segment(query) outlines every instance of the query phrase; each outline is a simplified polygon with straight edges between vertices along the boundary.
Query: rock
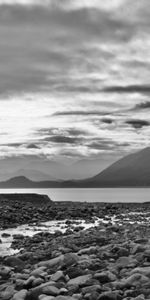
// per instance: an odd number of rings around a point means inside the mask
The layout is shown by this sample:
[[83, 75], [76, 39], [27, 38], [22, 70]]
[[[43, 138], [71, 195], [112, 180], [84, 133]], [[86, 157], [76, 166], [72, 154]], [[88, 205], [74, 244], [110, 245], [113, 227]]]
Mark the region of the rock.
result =
[[71, 296], [60, 296], [62, 295], [58, 296], [54, 299], [57, 300], [77, 300], [77, 299]]
[[124, 288], [128, 288], [132, 287], [141, 286], [149, 281], [149, 278], [141, 274], [140, 274], [137, 273], [132, 275], [127, 278], [125, 278], [120, 281], [112, 282], [112, 284], [115, 288], [119, 288], [123, 289]]
[[48, 295], [55, 296], [59, 295], [59, 289], [54, 286], [48, 285], [50, 286], [47, 286], [43, 287], [42, 291], [44, 295], [45, 294]]
[[24, 269], [25, 265], [25, 263], [20, 259], [14, 256], [10, 256], [12, 257], [7, 257], [5, 260], [6, 265], [10, 266], [14, 268], [18, 271], [22, 271]]
[[48, 296], [43, 294], [39, 296], [38, 299], [41, 300], [54, 300], [56, 298], [52, 296]]
[[43, 294], [39, 296], [38, 299], [39, 300], [54, 300], [56, 298], [52, 296], [48, 296]]
[[150, 277], [150, 266], [148, 267], [138, 267], [134, 269], [130, 272], [131, 275], [137, 273], [143, 274], [144, 275]]
[[100, 283], [104, 284], [108, 282], [115, 281], [117, 279], [116, 275], [115, 275], [109, 271], [104, 271], [100, 273], [95, 273], [94, 278], [99, 280]]
[[72, 286], [70, 285], [74, 286], [78, 286], [82, 287], [82, 286], [86, 285], [87, 282], [92, 279], [92, 275], [90, 274], [86, 275], [85, 275], [74, 278], [69, 280], [67, 284], [67, 286]]
[[88, 254], [92, 254], [97, 252], [97, 246], [90, 246], [90, 247], [82, 249], [78, 251], [78, 255]]
[[34, 277], [38, 277], [42, 275], [42, 274], [47, 268], [45, 266], [37, 268], [30, 273], [31, 277], [33, 274]]
[[57, 257], [46, 261], [42, 261], [39, 263], [38, 264], [39, 267], [44, 266], [50, 268], [63, 264], [64, 260], [64, 255], [61, 255]]
[[24, 286], [27, 290], [28, 289], [32, 288], [32, 283], [34, 282], [35, 278], [33, 275], [31, 276], [25, 281], [24, 282]]
[[32, 287], [36, 287], [44, 283], [44, 279], [40, 278], [35, 278], [32, 283]]
[[52, 286], [53, 287], [55, 287], [55, 282], [51, 281], [49, 281], [47, 282], [42, 284], [34, 288], [30, 289], [28, 296], [26, 300], [37, 300], [40, 295], [43, 294], [44, 294], [44, 288]]
[[128, 256], [130, 257], [121, 257], [118, 259], [117, 260], [115, 264], [116, 267], [120, 269], [123, 268], [128, 267], [128, 268], [132, 267], [132, 268], [136, 266], [138, 263], [136, 259], [132, 257]]
[[0, 299], [7, 300], [11, 299], [16, 292], [16, 289], [15, 291], [14, 286], [8, 286], [4, 291], [0, 293]]
[[64, 273], [61, 271], [57, 271], [56, 273], [51, 276], [51, 280], [56, 282], [57, 281], [61, 280], [65, 280]]
[[89, 286], [82, 288], [82, 294], [84, 295], [88, 293], [90, 293], [90, 294], [94, 292], [100, 292], [102, 289], [100, 285], [91, 285], [93, 286]]
[[6, 238], [12, 236], [8, 233], [2, 233], [1, 237], [2, 236], [4, 238]]
[[64, 256], [63, 267], [67, 267], [68, 269], [68, 267], [73, 265], [77, 263], [78, 263], [79, 259], [78, 255], [74, 253], [66, 253]]
[[98, 299], [99, 300], [120, 300], [123, 298], [119, 295], [121, 294], [117, 291], [111, 291], [109, 292], [105, 292], [101, 294], [100, 295]]
[[0, 266], [0, 276], [5, 279], [7, 279], [10, 275], [11, 270], [12, 272], [12, 268], [4, 266]]
[[28, 292], [28, 291], [24, 289], [16, 293], [15, 294], [12, 299], [13, 300], [25, 300], [27, 296]]

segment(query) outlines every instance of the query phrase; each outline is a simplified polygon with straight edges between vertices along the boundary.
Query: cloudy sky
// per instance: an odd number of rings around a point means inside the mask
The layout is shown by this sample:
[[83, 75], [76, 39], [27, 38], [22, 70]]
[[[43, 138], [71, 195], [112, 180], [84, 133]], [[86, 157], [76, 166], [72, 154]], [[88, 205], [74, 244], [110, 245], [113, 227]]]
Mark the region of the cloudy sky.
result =
[[107, 163], [133, 151], [149, 146], [150, 128], [150, 32], [150, 0], [25, 0], [0, 0], [0, 158], [33, 156], [59, 161], [71, 161], [85, 159], [102, 159]]

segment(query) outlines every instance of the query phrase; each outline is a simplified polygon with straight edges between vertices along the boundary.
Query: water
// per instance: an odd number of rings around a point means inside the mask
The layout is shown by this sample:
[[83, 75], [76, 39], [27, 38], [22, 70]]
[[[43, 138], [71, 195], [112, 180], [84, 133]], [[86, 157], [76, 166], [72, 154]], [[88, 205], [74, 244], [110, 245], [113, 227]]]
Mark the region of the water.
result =
[[34, 193], [45, 194], [49, 196], [53, 201], [66, 201], [99, 202], [145, 202], [150, 201], [150, 188], [92, 188], [94, 189], [89, 188], [89, 189], [85, 188], [79, 189], [71, 188], [57, 189], [54, 188], [50, 189], [0, 189], [0, 193]]

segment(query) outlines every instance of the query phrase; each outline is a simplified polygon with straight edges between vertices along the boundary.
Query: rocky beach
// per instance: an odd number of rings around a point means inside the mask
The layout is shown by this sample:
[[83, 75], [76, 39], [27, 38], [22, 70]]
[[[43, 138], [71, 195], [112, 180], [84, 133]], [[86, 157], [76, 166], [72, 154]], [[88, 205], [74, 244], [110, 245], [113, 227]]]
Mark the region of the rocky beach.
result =
[[[150, 299], [150, 203], [96, 203], [54, 202], [42, 195], [19, 195], [0, 195], [0, 233], [1, 237], [0, 252], [0, 299], [11, 300], [102, 300], [120, 300], [124, 299], [128, 300], [133, 299], [139, 300]], [[1, 251], [8, 240], [10, 252]]]

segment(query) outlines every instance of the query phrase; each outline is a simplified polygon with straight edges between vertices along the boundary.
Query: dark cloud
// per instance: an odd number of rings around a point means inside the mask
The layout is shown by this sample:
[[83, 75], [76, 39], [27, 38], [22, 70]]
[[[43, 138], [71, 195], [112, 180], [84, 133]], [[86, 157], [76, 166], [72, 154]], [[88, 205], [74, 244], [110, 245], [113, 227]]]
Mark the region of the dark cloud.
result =
[[23, 145], [22, 143], [8, 143], [6, 144], [1, 144], [1, 146], [14, 147], [19, 147]]
[[111, 124], [115, 121], [113, 119], [109, 118], [103, 118], [100, 120], [104, 123], [109, 124]]
[[150, 87], [149, 83], [148, 85], [144, 84], [146, 85], [142, 84], [144, 85], [134, 85], [118, 86], [109, 86], [103, 89], [104, 92], [109, 93], [140, 93], [145, 94], [150, 93]]
[[88, 133], [89, 132], [85, 130], [73, 129], [67, 129], [68, 135], [72, 136], [76, 136], [87, 135]]
[[[34, 91], [43, 89], [44, 86], [51, 90], [86, 93], [100, 92], [100, 88], [93, 85], [90, 86], [86, 81], [83, 85], [76, 79], [71, 79], [69, 72], [76, 66], [79, 70], [82, 65], [89, 73], [93, 69], [97, 68], [97, 63], [91, 63], [87, 61], [91, 54], [87, 56], [81, 50], [84, 46], [81, 47], [85, 42], [91, 44], [96, 41], [96, 43], [102, 40], [107, 43], [114, 41], [122, 43], [129, 39], [133, 32], [133, 26], [127, 22], [115, 18], [108, 12], [95, 8], [85, 9], [85, 8], [70, 10], [66, 10], [55, 7], [53, 9], [37, 7], [27, 7], [15, 5], [17, 6], [5, 6], [0, 8], [0, 39], [1, 43], [0, 60], [1, 67], [0, 70], [0, 92], [3, 93], [14, 91]], [[65, 69], [65, 78], [67, 78], [67, 83], [63, 84], [64, 76]], [[107, 56], [111, 56], [110, 53], [107, 53]]]
[[60, 144], [62, 143], [63, 145], [63, 143], [66, 144], [75, 144], [81, 140], [78, 138], [65, 136], [57, 135], [58, 136], [54, 136], [46, 138], [43, 140], [47, 141]]
[[126, 142], [124, 143], [120, 143], [110, 139], [96, 139], [96, 140], [88, 144], [88, 147], [93, 149], [100, 150], [107, 150], [105, 151], [118, 150], [120, 148], [128, 147], [130, 144]]
[[93, 110], [89, 111], [81, 110], [75, 110], [77, 111], [73, 110], [75, 111], [66, 111], [58, 112], [53, 115], [58, 116], [74, 116], [72, 115], [77, 116], [75, 115], [79, 116], [77, 115], [86, 116], [90, 115], [93, 116], [91, 115], [95, 116], [93, 115], [100, 116], [107, 115], [108, 113], [107, 111], [107, 113], [103, 111]]
[[145, 126], [149, 126], [150, 124], [150, 122], [146, 121], [147, 120], [135, 119], [130, 119], [132, 120], [127, 120], [126, 123], [127, 124], [132, 126], [133, 128], [138, 129], [139, 129]]
[[136, 109], [146, 109], [150, 108], [150, 101], [144, 101], [146, 102], [142, 102], [136, 105], [135, 108]]
[[28, 144], [26, 148], [29, 149], [39, 149], [39, 148], [36, 144], [30, 143], [32, 144]]

